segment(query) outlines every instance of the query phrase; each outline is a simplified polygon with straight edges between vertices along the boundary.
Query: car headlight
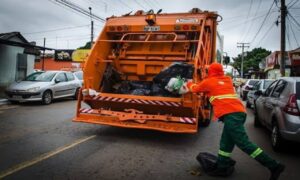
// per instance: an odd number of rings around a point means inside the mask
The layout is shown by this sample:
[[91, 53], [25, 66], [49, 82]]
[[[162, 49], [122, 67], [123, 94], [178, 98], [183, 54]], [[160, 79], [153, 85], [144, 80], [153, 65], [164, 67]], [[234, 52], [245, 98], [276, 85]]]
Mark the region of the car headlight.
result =
[[35, 88], [30, 88], [25, 91], [29, 92], [35, 92], [39, 90], [41, 88], [39, 87], [33, 87]]

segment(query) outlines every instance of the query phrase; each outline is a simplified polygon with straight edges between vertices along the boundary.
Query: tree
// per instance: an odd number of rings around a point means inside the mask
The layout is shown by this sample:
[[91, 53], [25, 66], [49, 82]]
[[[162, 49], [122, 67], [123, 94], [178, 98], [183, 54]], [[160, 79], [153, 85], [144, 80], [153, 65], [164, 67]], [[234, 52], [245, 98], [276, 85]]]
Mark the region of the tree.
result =
[[[244, 72], [248, 72], [249, 70], [258, 71], [259, 71], [259, 63], [260, 63], [262, 59], [266, 58], [270, 53], [271, 55], [271, 51], [269, 51], [265, 49], [260, 47], [261, 48], [255, 48], [251, 51], [249, 51], [245, 52], [244, 61], [244, 65], [243, 70]], [[234, 61], [232, 65], [233, 67], [240, 70], [241, 68], [241, 63], [242, 55], [240, 54], [239, 53], [238, 57], [233, 58], [233, 62]]]
[[78, 48], [76, 49], [91, 49], [91, 42], [87, 42], [85, 45]]

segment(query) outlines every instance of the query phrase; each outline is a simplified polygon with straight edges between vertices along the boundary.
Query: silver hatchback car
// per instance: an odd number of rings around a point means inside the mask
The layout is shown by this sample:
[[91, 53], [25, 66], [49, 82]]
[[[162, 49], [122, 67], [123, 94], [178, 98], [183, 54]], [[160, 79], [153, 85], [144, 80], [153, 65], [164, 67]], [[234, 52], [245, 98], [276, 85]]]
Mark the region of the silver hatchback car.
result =
[[81, 86], [81, 82], [76, 78], [75, 78], [73, 73], [64, 71], [42, 71], [36, 72], [28, 76], [22, 81], [13, 83], [6, 89], [6, 93], [10, 101], [15, 102], [39, 101], [40, 101], [44, 104], [50, 104], [52, 101], [54, 99], [66, 97], [73, 97], [76, 99], [79, 92]]
[[271, 130], [271, 143], [274, 150], [279, 150], [283, 147], [286, 140], [300, 142], [300, 77], [282, 77], [272, 83], [264, 92], [260, 91], [257, 91], [256, 94], [261, 96], [255, 101], [255, 117], [254, 124], [256, 127], [262, 125], [266, 127]]

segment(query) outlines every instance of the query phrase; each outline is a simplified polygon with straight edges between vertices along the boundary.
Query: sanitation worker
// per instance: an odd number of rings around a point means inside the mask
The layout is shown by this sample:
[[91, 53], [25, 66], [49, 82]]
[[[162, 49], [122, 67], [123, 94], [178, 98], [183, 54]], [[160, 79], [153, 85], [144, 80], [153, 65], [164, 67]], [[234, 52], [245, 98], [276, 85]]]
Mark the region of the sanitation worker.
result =
[[270, 180], [276, 180], [285, 169], [284, 165], [276, 161], [269, 156], [259, 147], [250, 141], [244, 127], [244, 125], [246, 118], [246, 111], [244, 106], [237, 96], [234, 90], [232, 79], [224, 74], [222, 65], [218, 63], [213, 63], [209, 66], [208, 73], [208, 77], [199, 83], [188, 82], [186, 86], [192, 93], [203, 92], [209, 96], [209, 100], [213, 107], [215, 117], [224, 123], [224, 126], [220, 142], [220, 146], [216, 167], [211, 172], [207, 173], [214, 176], [222, 176], [232, 164], [232, 161], [230, 157], [235, 145], [261, 164], [269, 169], [271, 173]]

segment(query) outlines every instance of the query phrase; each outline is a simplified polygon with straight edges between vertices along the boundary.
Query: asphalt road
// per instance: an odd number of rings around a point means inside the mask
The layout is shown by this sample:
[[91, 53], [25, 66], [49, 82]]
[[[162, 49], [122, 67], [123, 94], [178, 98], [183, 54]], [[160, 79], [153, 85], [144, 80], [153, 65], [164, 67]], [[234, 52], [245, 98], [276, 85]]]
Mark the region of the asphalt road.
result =
[[[183, 180], [212, 179], [223, 179], [210, 177], [203, 173], [195, 157], [200, 152], [208, 152], [217, 153], [223, 123], [212, 123], [208, 128], [201, 128], [198, 134], [191, 135], [183, 134], [173, 134], [151, 131], [117, 128], [113, 127], [70, 122], [75, 112], [76, 101], [70, 100], [64, 100], [45, 106], [35, 103], [16, 105], [0, 106], [0, 178], [9, 179], [98, 179], [147, 180], [160, 179], [164, 180], [173, 179]], [[249, 109], [246, 126], [250, 139], [263, 148], [266, 152], [286, 165], [288, 169], [282, 174], [281, 179], [300, 180], [300, 148], [298, 144], [290, 144], [284, 152], [278, 153], [273, 152], [270, 146], [269, 132], [262, 128], [258, 129], [253, 127], [253, 112]], [[233, 158], [237, 161], [235, 173], [228, 179], [235, 180], [261, 180], [268, 179], [269, 171], [235, 147]], [[199, 171], [201, 175], [196, 175]]]

